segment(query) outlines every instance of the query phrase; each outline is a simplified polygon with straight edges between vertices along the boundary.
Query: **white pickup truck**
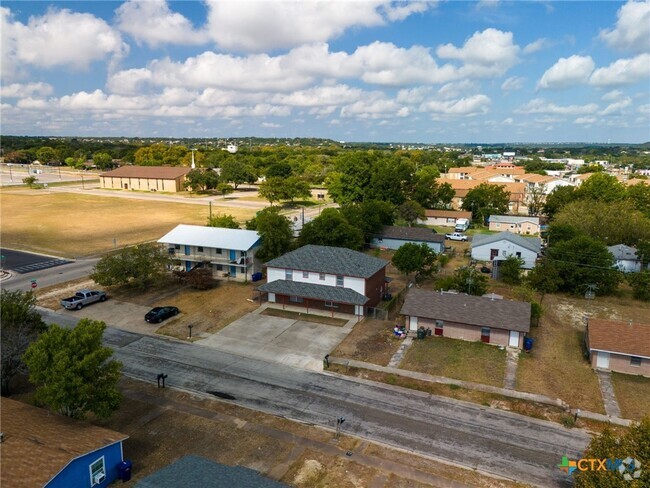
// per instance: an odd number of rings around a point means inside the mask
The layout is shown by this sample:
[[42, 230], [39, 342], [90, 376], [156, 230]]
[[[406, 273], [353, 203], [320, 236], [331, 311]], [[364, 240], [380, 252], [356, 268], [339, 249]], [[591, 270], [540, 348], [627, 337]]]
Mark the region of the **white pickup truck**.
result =
[[69, 310], [80, 310], [84, 306], [99, 301], [103, 302], [107, 299], [106, 293], [102, 291], [84, 290], [80, 290], [70, 297], [61, 300], [60, 303], [63, 307]]
[[460, 241], [468, 241], [468, 236], [464, 234], [457, 232], [453, 232], [455, 233], [447, 234], [445, 235], [445, 239], [449, 240]]

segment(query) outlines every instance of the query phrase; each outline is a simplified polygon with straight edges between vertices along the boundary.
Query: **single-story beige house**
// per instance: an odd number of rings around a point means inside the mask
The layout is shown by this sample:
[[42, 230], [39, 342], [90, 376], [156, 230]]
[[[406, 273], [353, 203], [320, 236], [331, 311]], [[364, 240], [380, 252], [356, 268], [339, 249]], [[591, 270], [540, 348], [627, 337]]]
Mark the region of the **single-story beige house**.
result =
[[464, 294], [440, 292], [411, 288], [407, 294], [400, 313], [405, 316], [408, 329], [415, 332], [419, 327], [430, 328], [434, 336], [441, 336], [470, 341], [481, 341], [486, 343], [517, 348], [523, 348], [523, 339], [530, 329], [531, 313], [531, 303], [474, 296]]
[[122, 166], [122, 167], [106, 172], [100, 174], [100, 182], [101, 188], [147, 191], [179, 192], [184, 190], [183, 184], [186, 176], [192, 169], [185, 167], [141, 166]]
[[645, 324], [592, 318], [588, 318], [586, 342], [589, 353], [592, 368], [650, 377], [650, 324]]
[[419, 221], [426, 225], [455, 227], [457, 220], [461, 218], [472, 220], [472, 213], [468, 211], [442, 210], [431, 209], [427, 209], [425, 212], [425, 219]]
[[498, 232], [505, 231], [511, 232], [517, 234], [529, 235], [534, 236], [539, 236], [540, 232], [540, 219], [537, 217], [533, 217], [527, 216], [525, 217], [505, 215], [491, 215], [489, 218], [489, 230]]

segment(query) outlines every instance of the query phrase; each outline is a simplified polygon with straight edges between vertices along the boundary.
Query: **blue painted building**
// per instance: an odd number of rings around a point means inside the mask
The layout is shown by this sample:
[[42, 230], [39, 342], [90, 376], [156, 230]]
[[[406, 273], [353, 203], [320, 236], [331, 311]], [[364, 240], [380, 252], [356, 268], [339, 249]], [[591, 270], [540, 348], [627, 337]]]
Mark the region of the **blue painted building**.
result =
[[30, 405], [2, 397], [1, 404], [3, 441], [0, 445], [1, 453], [0, 485], [15, 488], [42, 486], [48, 488], [105, 488], [118, 478], [118, 466], [123, 460], [122, 442], [129, 437], [114, 431], [64, 417]]
[[370, 244], [374, 247], [396, 250], [404, 244], [409, 243], [419, 244], [424, 243], [438, 254], [444, 252], [445, 237], [441, 234], [436, 234], [432, 229], [419, 227], [384, 226], [380, 232], [373, 237]]

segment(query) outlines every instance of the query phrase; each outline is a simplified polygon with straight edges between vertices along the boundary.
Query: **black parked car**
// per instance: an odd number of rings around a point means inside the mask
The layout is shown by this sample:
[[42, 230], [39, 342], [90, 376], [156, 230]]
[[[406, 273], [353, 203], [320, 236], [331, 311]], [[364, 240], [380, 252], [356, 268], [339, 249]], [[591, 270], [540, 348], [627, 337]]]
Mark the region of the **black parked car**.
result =
[[169, 306], [163, 307], [156, 307], [149, 311], [145, 316], [145, 321], [151, 323], [159, 323], [168, 318], [176, 315], [179, 313], [179, 309], [177, 307]]

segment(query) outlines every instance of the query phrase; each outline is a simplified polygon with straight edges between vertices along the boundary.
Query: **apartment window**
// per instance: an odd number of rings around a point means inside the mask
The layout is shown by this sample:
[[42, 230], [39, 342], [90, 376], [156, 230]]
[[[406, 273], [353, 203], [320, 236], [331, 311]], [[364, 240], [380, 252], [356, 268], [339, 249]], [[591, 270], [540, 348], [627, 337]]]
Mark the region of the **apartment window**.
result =
[[309, 277], [309, 272], [307, 271], [303, 271], [302, 276], [303, 274], [303, 278], [308, 279]]
[[89, 465], [90, 474], [91, 486], [94, 486], [100, 484], [105, 480], [106, 476], [105, 463], [103, 456], [97, 460]]
[[507, 254], [507, 251], [506, 250], [502, 250], [502, 255], [504, 258]]
[[223, 270], [223, 266], [219, 264], [217, 266], [216, 264], [216, 269], [217, 271], [221, 271]]
[[631, 366], [635, 366], [637, 367], [641, 366], [642, 360], [642, 358], [640, 357], [631, 356], [630, 361]]
[[216, 248], [215, 251], [216, 254], [222, 254], [222, 249], [218, 248]]
[[174, 247], [175, 250], [180, 250], [181, 248], [180, 244], [175, 244]]
[[344, 276], [340, 275], [337, 275], [336, 280], [336, 286], [341, 287], [345, 286], [344, 285]]
[[484, 327], [485, 328], [481, 328], [481, 341], [487, 343], [491, 342], [490, 341], [490, 328]]
[[496, 228], [500, 228], [500, 223], [496, 223]]
[[203, 246], [198, 246], [197, 248], [197, 252], [202, 253], [204, 252], [204, 250]]
[[297, 303], [303, 303], [303, 297], [294, 296], [290, 296], [289, 299], [290, 302]]
[[287, 269], [286, 271], [285, 269], [285, 280], [292, 281], [293, 281], [293, 270], [291, 270]]
[[338, 308], [338, 305], [331, 301], [325, 301], [324, 303], [324, 307], [327, 308]]
[[319, 273], [319, 280], [324, 281], [326, 279], [326, 275], [323, 273]]
[[521, 258], [521, 252], [516, 252], [515, 254], [517, 258]]

